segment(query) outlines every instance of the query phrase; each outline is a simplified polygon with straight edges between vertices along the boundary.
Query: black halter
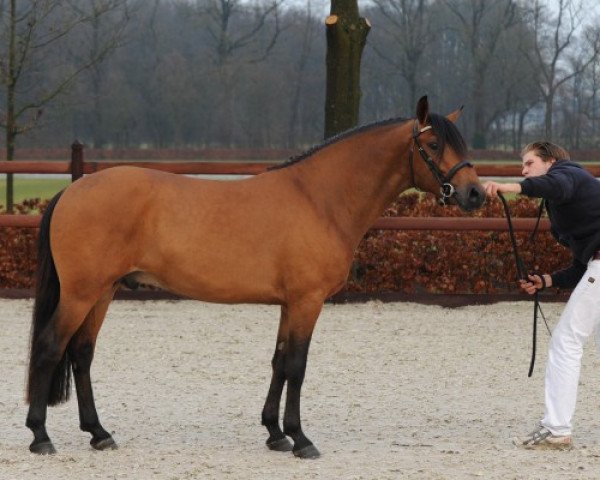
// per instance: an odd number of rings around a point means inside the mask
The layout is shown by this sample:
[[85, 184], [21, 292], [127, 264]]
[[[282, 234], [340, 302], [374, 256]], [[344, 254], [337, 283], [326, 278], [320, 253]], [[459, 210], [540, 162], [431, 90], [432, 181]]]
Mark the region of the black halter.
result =
[[[438, 183], [439, 183], [441, 196], [438, 201], [442, 205], [446, 205], [449, 199], [455, 195], [456, 191], [454, 187], [450, 182], [456, 173], [461, 169], [465, 167], [474, 167], [471, 163], [465, 160], [458, 163], [451, 168], [445, 176], [435, 162], [427, 153], [423, 148], [417, 137], [424, 132], [433, 128], [430, 125], [418, 130], [418, 122], [416, 119], [413, 126], [413, 140], [422, 158]], [[411, 181], [414, 187], [418, 188], [415, 183], [413, 161], [413, 148], [411, 148], [409, 157], [411, 177]]]

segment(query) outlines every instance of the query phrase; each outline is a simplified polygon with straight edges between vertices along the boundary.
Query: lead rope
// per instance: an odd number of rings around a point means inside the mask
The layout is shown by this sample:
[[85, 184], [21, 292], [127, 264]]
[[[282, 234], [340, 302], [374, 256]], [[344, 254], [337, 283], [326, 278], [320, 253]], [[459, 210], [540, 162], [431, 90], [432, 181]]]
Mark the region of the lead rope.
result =
[[[502, 193], [498, 192], [498, 195], [502, 202], [507, 220], [510, 238], [515, 258], [517, 269], [518, 280], [522, 279], [527, 280], [527, 270], [518, 250], [517, 244], [508, 204]], [[536, 355], [537, 335], [538, 311], [541, 315], [548, 331], [551, 337], [551, 332], [546, 319], [539, 302], [539, 290], [536, 290], [534, 297], [534, 309], [532, 335], [532, 351], [528, 376], [531, 377], [534, 369]], [[544, 200], [541, 201], [539, 210], [535, 227], [529, 239], [532, 244], [537, 233], [544, 207]], [[544, 276], [539, 274], [543, 285], [542, 289], [546, 287]]]

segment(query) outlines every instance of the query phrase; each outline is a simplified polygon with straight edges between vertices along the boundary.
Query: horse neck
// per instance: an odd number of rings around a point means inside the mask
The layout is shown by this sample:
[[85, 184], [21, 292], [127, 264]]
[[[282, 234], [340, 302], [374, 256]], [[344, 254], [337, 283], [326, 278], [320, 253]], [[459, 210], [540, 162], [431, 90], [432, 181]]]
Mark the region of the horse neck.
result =
[[410, 125], [404, 124], [376, 128], [335, 143], [314, 154], [311, 158], [299, 163], [297, 177], [301, 182], [320, 214], [336, 225], [338, 229], [355, 248], [365, 233], [391, 202], [403, 191], [410, 187], [410, 172], [408, 162], [408, 150], [410, 146]]

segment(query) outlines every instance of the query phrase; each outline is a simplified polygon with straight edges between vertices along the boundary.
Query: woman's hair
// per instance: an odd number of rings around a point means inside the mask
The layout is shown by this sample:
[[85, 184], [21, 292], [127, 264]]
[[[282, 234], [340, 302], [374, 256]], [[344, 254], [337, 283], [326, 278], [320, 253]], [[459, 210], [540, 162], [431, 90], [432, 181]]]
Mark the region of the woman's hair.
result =
[[524, 147], [521, 152], [521, 158], [528, 152], [533, 151], [535, 155], [539, 156], [545, 163], [553, 159], [556, 160], [570, 160], [570, 155], [564, 148], [552, 143], [544, 141], [538, 141], [529, 144]]

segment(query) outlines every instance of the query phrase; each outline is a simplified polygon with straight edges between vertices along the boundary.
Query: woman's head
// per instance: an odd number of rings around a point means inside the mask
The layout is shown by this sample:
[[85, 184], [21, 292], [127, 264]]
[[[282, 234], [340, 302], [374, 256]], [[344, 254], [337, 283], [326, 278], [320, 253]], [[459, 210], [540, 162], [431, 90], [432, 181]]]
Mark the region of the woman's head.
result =
[[569, 160], [569, 154], [565, 149], [553, 143], [543, 141], [539, 141], [528, 144], [522, 149], [521, 154], [523, 165], [522, 174], [526, 177], [532, 177], [546, 174], [554, 162], [560, 160]]

